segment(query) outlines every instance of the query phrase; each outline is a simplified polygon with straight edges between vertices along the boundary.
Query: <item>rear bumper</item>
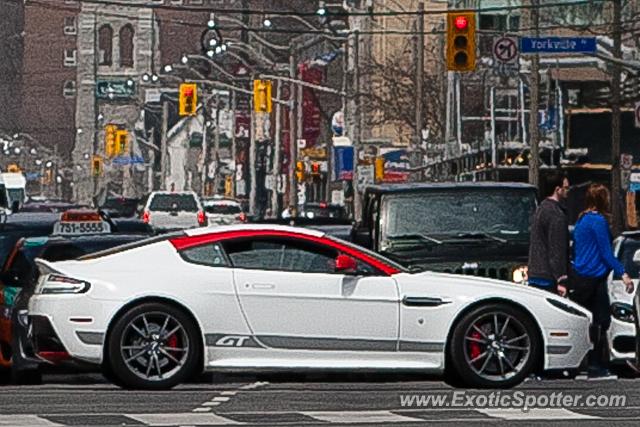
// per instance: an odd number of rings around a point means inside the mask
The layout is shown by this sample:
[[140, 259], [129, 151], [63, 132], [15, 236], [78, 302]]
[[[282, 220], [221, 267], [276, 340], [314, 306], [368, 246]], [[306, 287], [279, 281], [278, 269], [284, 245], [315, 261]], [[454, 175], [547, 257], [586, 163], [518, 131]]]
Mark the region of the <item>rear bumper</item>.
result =
[[44, 316], [37, 316], [29, 316], [29, 320], [32, 330], [32, 335], [31, 340], [34, 353], [40, 360], [54, 364], [58, 364], [69, 360], [70, 356], [48, 318]]

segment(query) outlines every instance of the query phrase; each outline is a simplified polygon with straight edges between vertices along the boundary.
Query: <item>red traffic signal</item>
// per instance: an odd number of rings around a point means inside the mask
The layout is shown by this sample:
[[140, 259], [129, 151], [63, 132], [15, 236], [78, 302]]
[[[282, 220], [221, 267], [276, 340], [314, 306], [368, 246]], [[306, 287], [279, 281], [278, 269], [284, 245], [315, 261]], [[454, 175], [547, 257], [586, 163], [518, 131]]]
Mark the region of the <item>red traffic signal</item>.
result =
[[468, 26], [468, 20], [466, 16], [460, 15], [455, 18], [455, 27], [459, 30], [465, 30]]

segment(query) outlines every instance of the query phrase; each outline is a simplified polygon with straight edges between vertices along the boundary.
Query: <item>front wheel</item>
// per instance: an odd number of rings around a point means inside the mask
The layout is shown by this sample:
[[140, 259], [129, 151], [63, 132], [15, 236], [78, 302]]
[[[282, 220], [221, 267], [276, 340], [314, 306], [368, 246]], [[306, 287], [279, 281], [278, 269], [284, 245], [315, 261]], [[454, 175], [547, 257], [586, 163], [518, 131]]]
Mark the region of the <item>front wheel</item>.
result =
[[143, 389], [168, 389], [186, 380], [195, 371], [201, 346], [197, 331], [190, 318], [180, 310], [168, 305], [157, 303], [146, 303], [131, 309], [117, 320], [108, 341], [108, 353], [111, 372], [121, 384], [128, 388]]
[[450, 359], [456, 374], [468, 386], [483, 388], [507, 388], [519, 384], [534, 370], [540, 354], [540, 341], [536, 326], [529, 316], [506, 304], [490, 304], [473, 310], [463, 316], [454, 328], [450, 348]]

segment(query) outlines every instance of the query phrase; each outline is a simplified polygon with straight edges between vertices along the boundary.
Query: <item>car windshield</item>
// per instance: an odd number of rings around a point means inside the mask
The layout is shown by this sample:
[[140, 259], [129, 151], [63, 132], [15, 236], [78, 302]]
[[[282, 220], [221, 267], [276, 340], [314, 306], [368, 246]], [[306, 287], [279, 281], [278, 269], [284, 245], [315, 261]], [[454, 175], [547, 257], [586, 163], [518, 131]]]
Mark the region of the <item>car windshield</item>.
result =
[[183, 211], [194, 212], [198, 211], [197, 203], [193, 195], [189, 194], [156, 194], [151, 201], [149, 209], [152, 211]]
[[241, 213], [241, 209], [240, 206], [231, 204], [212, 204], [204, 206], [204, 210], [208, 213], [213, 214], [232, 215]]
[[483, 189], [479, 190], [465, 189], [461, 190], [450, 190], [432, 191], [422, 194], [413, 193], [386, 196], [385, 227], [384, 233], [388, 238], [412, 235], [443, 236], [476, 236], [499, 235], [503, 237], [516, 236], [520, 238], [528, 236], [531, 218], [535, 207], [535, 195], [533, 191], [525, 191], [513, 189]]

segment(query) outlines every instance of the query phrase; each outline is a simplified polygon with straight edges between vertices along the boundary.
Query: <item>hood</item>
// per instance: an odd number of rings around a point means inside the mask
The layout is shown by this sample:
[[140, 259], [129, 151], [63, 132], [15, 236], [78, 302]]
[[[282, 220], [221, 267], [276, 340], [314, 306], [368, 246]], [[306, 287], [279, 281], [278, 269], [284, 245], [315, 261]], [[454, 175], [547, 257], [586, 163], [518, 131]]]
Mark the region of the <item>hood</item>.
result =
[[551, 299], [572, 307], [586, 314], [591, 318], [591, 313], [579, 305], [570, 300], [540, 289], [511, 282], [475, 276], [471, 276], [434, 272], [430, 272], [413, 273], [402, 273], [406, 278], [401, 279], [402, 283], [406, 280], [424, 283], [438, 281], [439, 287], [443, 290], [442, 295], [454, 298], [464, 295], [470, 298], [495, 297], [507, 299], [518, 297], [518, 299], [529, 300], [533, 298], [545, 299], [546, 300]]

